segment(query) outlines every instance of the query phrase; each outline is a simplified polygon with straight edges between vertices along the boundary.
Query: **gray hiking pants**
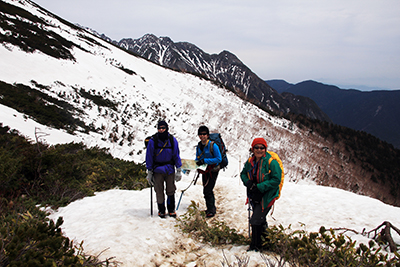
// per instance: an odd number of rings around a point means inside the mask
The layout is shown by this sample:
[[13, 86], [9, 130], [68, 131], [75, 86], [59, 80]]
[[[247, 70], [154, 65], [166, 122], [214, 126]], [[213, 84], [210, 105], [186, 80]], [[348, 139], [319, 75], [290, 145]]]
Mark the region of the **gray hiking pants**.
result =
[[[175, 194], [176, 189], [175, 182], [175, 173], [169, 175], [160, 173], [154, 173], [154, 189], [156, 193], [156, 197], [158, 205], [159, 204], [164, 204], [165, 199], [164, 188], [165, 188], [166, 194], [167, 196], [171, 196]], [[167, 187], [164, 187], [164, 182], [166, 186]]]

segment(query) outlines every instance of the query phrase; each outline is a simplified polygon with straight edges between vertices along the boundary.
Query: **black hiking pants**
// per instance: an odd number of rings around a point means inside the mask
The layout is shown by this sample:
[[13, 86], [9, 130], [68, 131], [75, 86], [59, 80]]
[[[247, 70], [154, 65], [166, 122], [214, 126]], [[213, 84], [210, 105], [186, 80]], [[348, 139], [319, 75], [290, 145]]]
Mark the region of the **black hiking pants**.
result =
[[253, 213], [249, 221], [252, 229], [251, 241], [249, 250], [254, 250], [258, 251], [261, 250], [262, 246], [262, 236], [268, 226], [266, 217], [271, 208], [272, 207], [265, 208], [263, 211], [261, 203], [257, 203], [252, 205], [253, 211]]
[[215, 213], [216, 211], [215, 201], [215, 197], [213, 192], [219, 172], [209, 172], [202, 174], [203, 189], [203, 193], [205, 200], [207, 209], [206, 213], [210, 212]]
[[265, 225], [267, 228], [268, 226], [266, 217], [271, 208], [272, 207], [265, 208], [263, 211], [261, 203], [257, 203], [252, 205], [253, 213], [250, 219], [250, 224], [254, 226], [255, 225]]

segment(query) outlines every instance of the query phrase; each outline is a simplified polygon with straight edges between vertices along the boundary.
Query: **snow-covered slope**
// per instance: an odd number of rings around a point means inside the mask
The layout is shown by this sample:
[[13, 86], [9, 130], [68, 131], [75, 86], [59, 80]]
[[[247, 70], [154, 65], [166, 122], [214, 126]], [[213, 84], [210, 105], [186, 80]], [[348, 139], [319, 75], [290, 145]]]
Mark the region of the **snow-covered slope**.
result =
[[[221, 132], [228, 149], [229, 163], [227, 175], [236, 176], [249, 155], [248, 150], [253, 137], [266, 137], [270, 149], [276, 151], [284, 162], [287, 181], [312, 180], [319, 182], [321, 178], [346, 176], [349, 183], [355, 183], [360, 172], [360, 168], [350, 162], [330, 144], [304, 130], [298, 129], [287, 120], [272, 116], [249, 103], [245, 102], [230, 92], [196, 76], [168, 70], [132, 55], [78, 28], [65, 25], [55, 17], [32, 5], [27, 1], [6, 0], [6, 2], [23, 8], [46, 21], [47, 25], [40, 25], [41, 29], [54, 32], [74, 44], [69, 50], [74, 59], [70, 60], [52, 57], [38, 50], [28, 53], [13, 45], [5, 42], [0, 48], [0, 80], [10, 84], [22, 83], [64, 101], [83, 111], [79, 118], [96, 130], [88, 133], [78, 132], [70, 136], [70, 140], [82, 141], [89, 146], [99, 145], [103, 147], [109, 147], [112, 154], [119, 158], [140, 162], [144, 160], [144, 138], [156, 131], [155, 126], [159, 119], [167, 119], [171, 130], [178, 140], [183, 158], [194, 158], [194, 147], [198, 143], [197, 130], [199, 126], [205, 124], [213, 131]], [[12, 113], [7, 115], [2, 115], [3, 123], [34, 139], [35, 128], [13, 124]], [[80, 89], [117, 104], [117, 109], [97, 105], [91, 100], [80, 95]], [[52, 141], [51, 131], [47, 131], [42, 140]]]
[[[175, 43], [168, 37], [157, 37], [152, 34], [146, 34], [142, 37], [137, 39], [128, 38], [113, 42], [126, 49], [162, 66], [181, 71], [198, 74], [219, 82], [231, 88], [238, 93], [246, 95], [248, 99], [258, 102], [262, 106], [277, 113], [287, 114], [288, 113], [302, 114], [310, 118], [331, 122], [330, 118], [310, 99], [293, 95], [286, 97], [279, 94], [254, 73], [242, 62], [233, 54], [228, 51], [223, 51], [218, 54], [211, 54], [206, 53], [193, 44], [186, 42], [181, 42]], [[102, 39], [111, 40], [103, 35]]]
[[[86, 252], [96, 255], [103, 251], [102, 259], [113, 257], [125, 266], [220, 266], [225, 255], [231, 265], [237, 258], [250, 258], [248, 267], [267, 266], [258, 252], [246, 252], [247, 246], [227, 246], [214, 247], [197, 242], [185, 235], [176, 226], [176, 221], [170, 218], [161, 219], [156, 216], [150, 217], [150, 189], [139, 191], [120, 190], [116, 189], [98, 193], [93, 197], [88, 197], [70, 204], [50, 216], [55, 220], [61, 215], [64, 219], [63, 229], [67, 236], [73, 239], [79, 244], [82, 240]], [[317, 232], [322, 225], [326, 227], [352, 229], [360, 233], [364, 230], [369, 231], [375, 228], [385, 220], [389, 221], [394, 225], [400, 225], [400, 208], [389, 206], [377, 200], [335, 188], [291, 183], [285, 183], [284, 193], [275, 205], [274, 211], [266, 217], [270, 226], [282, 224], [285, 228], [291, 225], [291, 229]], [[248, 227], [245, 188], [239, 181], [221, 173], [215, 189], [217, 205], [216, 219], [222, 221], [242, 234], [247, 235]], [[188, 188], [182, 198], [182, 202], [177, 213], [182, 216], [192, 200], [200, 204], [200, 209], [205, 209], [201, 182]], [[181, 183], [177, 182], [178, 194], [189, 185], [193, 175], [183, 176]], [[369, 239], [362, 235], [349, 231], [345, 233], [353, 240], [367, 244]], [[391, 231], [396, 243], [400, 243], [400, 236]], [[273, 255], [266, 254], [267, 258], [273, 259]]]

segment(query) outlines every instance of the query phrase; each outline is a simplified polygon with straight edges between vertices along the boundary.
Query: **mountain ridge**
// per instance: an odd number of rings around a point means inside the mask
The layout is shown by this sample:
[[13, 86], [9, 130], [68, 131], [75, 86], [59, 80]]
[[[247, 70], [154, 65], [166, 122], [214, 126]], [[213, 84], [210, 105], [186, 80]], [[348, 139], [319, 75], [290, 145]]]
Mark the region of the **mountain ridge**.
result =
[[333, 85], [329, 85], [310, 80], [301, 82], [296, 84], [290, 84], [282, 80], [265, 81], [282, 94], [287, 93], [304, 96], [313, 99], [320, 108], [331, 118], [334, 123], [354, 129], [367, 132], [389, 143], [393, 144], [396, 148], [400, 148], [400, 122], [398, 118], [400, 118], [400, 109], [398, 105], [400, 102], [400, 90], [385, 90], [363, 91], [355, 89], [342, 89]]
[[[243, 95], [246, 99], [253, 101], [266, 108], [278, 114], [286, 114], [290, 112], [297, 114], [303, 114], [313, 119], [331, 122], [330, 118], [320, 110], [320, 108], [308, 99], [302, 98], [298, 98], [292, 95], [288, 99], [282, 96], [269, 86], [246, 66], [242, 61], [233, 54], [226, 50], [222, 51], [218, 54], [208, 54], [195, 45], [188, 42], [174, 42], [168, 37], [157, 37], [152, 34], [146, 34], [138, 39], [124, 38], [119, 41], [110, 41], [123, 48], [147, 59], [162, 66], [181, 71], [202, 75], [207, 78], [218, 82], [231, 89], [239, 95]], [[104, 35], [100, 35], [101, 38], [109, 41], [112, 40]]]

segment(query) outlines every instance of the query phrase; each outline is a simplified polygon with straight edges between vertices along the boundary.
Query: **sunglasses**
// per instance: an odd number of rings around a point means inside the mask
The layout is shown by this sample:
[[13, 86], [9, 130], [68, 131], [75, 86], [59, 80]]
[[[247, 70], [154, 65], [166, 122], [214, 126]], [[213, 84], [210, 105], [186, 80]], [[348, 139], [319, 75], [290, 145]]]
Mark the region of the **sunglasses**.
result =
[[207, 135], [207, 133], [199, 133], [198, 136]]
[[166, 127], [164, 126], [160, 126], [162, 127], [158, 127], [158, 129], [166, 129]]
[[256, 150], [263, 150], [267, 148], [264, 146], [254, 146], [253, 149]]

